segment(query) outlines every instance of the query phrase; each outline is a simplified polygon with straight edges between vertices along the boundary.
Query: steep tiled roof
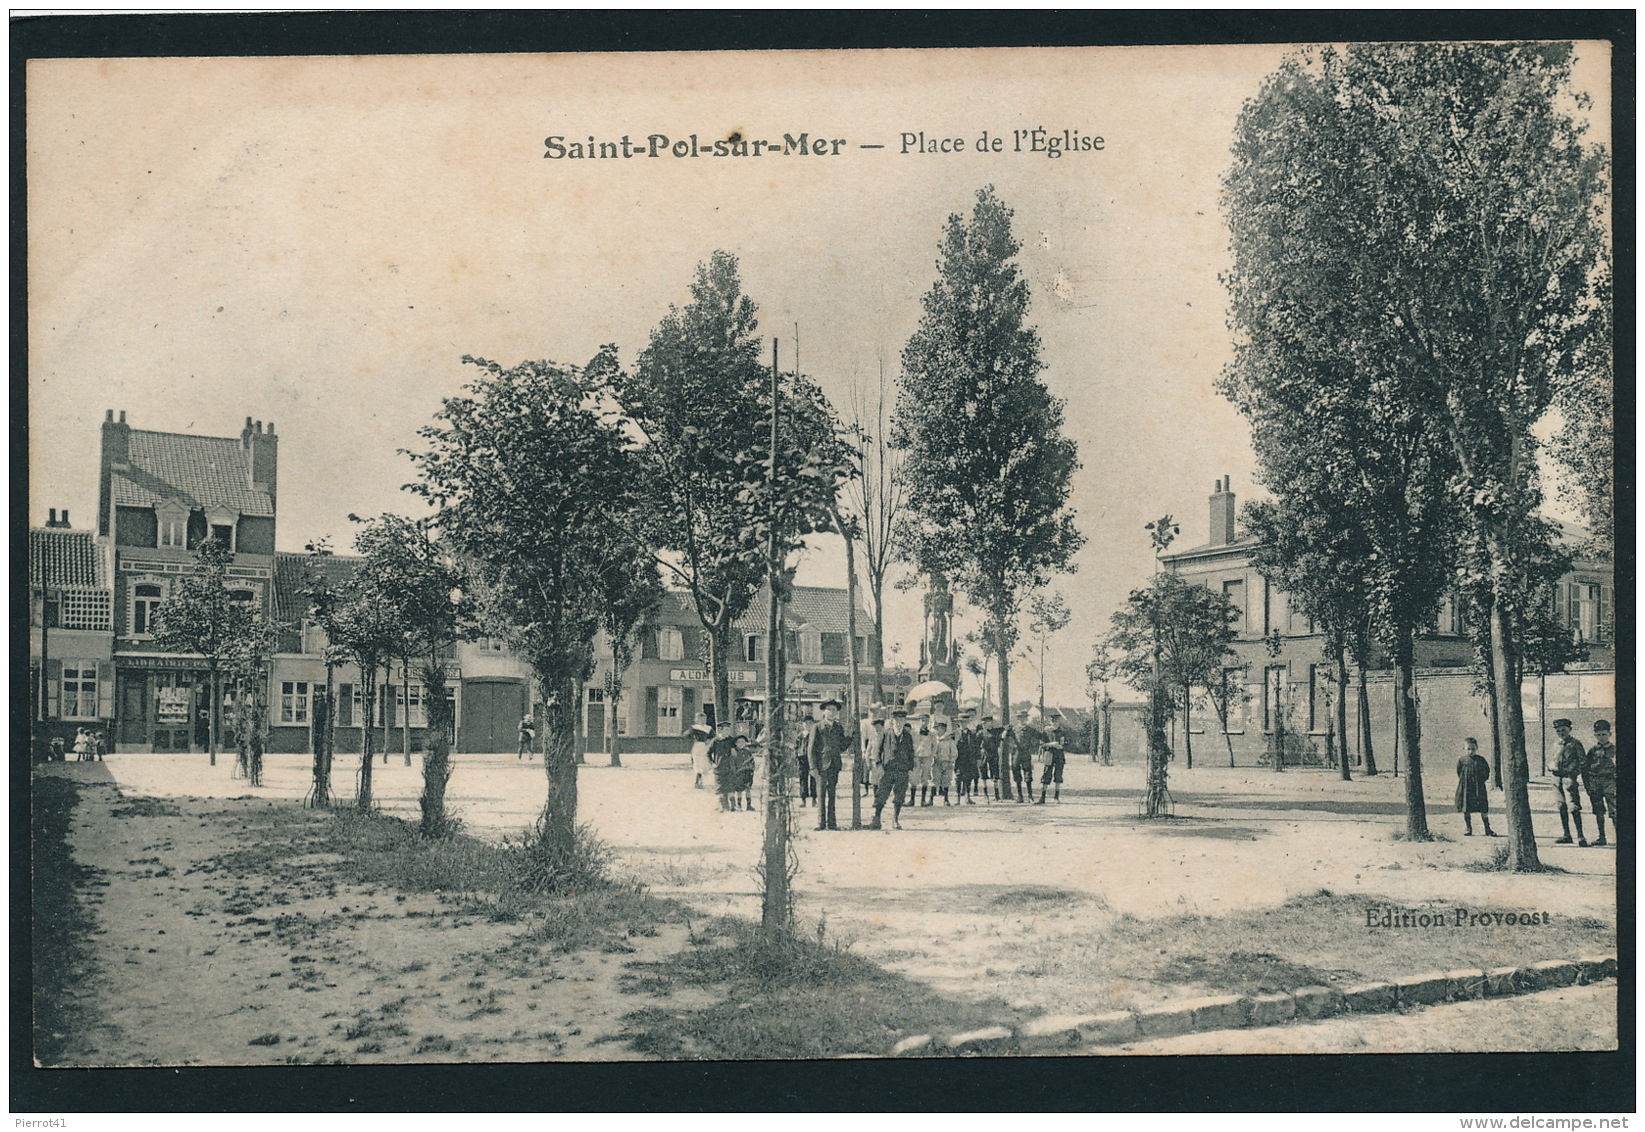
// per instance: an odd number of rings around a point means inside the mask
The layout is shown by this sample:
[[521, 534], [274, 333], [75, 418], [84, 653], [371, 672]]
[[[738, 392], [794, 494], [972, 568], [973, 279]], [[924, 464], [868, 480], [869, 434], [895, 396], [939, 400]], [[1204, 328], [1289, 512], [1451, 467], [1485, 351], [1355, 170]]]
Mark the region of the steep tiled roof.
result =
[[132, 429], [129, 433], [129, 469], [113, 472], [114, 501], [119, 505], [150, 506], [175, 497], [194, 509], [221, 504], [247, 515], [273, 516], [274, 504], [266, 490], [253, 490], [248, 479], [248, 457], [238, 439], [155, 432]]
[[[840, 588], [795, 586], [787, 612], [788, 625], [805, 624], [810, 631], [846, 633], [848, 627], [847, 612], [847, 591]], [[762, 585], [748, 612], [735, 623], [739, 629], [749, 632], [763, 632], [767, 625], [769, 590]], [[872, 634], [872, 622], [864, 611], [858, 608], [858, 634], [866, 636]]]
[[[308, 613], [308, 603], [303, 593], [312, 561], [308, 554], [278, 553], [274, 556], [274, 617], [279, 622], [294, 624], [302, 620]], [[350, 578], [360, 560], [356, 557], [331, 555], [321, 559], [317, 568], [336, 586]]]
[[29, 561], [31, 586], [43, 585], [88, 588], [100, 588], [107, 585], [99, 576], [98, 555], [90, 530], [36, 528], [29, 531]]

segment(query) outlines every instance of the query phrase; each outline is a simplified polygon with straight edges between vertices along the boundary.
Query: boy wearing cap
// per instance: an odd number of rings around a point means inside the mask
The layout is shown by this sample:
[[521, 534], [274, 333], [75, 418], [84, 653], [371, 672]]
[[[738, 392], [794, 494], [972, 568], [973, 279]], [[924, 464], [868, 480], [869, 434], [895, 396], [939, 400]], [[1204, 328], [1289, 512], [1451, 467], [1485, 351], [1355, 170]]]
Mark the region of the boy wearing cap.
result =
[[1030, 722], [1029, 711], [1018, 711], [1016, 725], [1008, 735], [1007, 746], [1011, 753], [1011, 774], [1019, 802], [1027, 802], [1032, 799], [1034, 784], [1034, 767], [1040, 756], [1045, 737], [1043, 733]]
[[1054, 731], [1041, 746], [1041, 762], [1042, 766], [1040, 794], [1036, 804], [1045, 804], [1047, 787], [1051, 787], [1053, 791], [1053, 800], [1060, 803], [1060, 787], [1063, 781], [1066, 759], [1064, 746], [1059, 732]]
[[1556, 779], [1556, 792], [1563, 833], [1554, 844], [1571, 844], [1571, 817], [1574, 811], [1577, 844], [1584, 847], [1588, 845], [1582, 823], [1581, 800], [1579, 778], [1586, 769], [1587, 752], [1581, 743], [1571, 733], [1571, 720], [1562, 718], [1552, 721], [1560, 744], [1551, 772]]
[[940, 792], [945, 807], [951, 805], [950, 796], [950, 785], [953, 779], [957, 755], [957, 742], [948, 732], [948, 724], [946, 720], [939, 720], [934, 724], [935, 736], [935, 748], [933, 794]]
[[1603, 719], [1595, 722], [1593, 727], [1595, 742], [1587, 753], [1587, 767], [1584, 778], [1592, 812], [1596, 823], [1598, 836], [1592, 844], [1596, 846], [1608, 845], [1605, 824], [1607, 813], [1611, 817], [1613, 828], [1617, 826], [1616, 750], [1611, 739], [1611, 723]]
[[983, 717], [983, 727], [980, 739], [982, 790], [986, 799], [991, 801], [1000, 799], [999, 785], [1001, 773], [1001, 757], [1005, 731], [993, 715]]
[[918, 732], [914, 739], [915, 749], [915, 764], [910, 786], [909, 804], [914, 805], [914, 789], [918, 789], [918, 804], [923, 807], [931, 804], [935, 797], [934, 772], [936, 738], [928, 716], [922, 715]]

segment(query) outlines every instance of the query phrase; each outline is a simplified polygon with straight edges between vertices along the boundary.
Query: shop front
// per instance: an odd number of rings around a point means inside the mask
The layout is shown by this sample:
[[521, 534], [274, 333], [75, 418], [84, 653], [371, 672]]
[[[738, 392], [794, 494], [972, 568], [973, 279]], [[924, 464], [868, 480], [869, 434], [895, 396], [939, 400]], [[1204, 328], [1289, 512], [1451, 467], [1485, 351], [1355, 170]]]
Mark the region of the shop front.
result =
[[[186, 659], [167, 657], [121, 657], [116, 659], [116, 697], [115, 750], [125, 753], [172, 753], [205, 751], [208, 747], [211, 709], [210, 678], [205, 666], [192, 666]], [[225, 738], [219, 734], [219, 746]]]

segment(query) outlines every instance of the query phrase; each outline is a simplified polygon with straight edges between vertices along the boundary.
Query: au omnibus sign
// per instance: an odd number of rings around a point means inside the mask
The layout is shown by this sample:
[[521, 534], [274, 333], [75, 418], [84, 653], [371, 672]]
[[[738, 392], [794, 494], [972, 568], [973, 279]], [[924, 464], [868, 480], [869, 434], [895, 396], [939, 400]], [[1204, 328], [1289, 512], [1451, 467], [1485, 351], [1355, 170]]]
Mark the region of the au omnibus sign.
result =
[[[711, 678], [707, 669], [695, 668], [693, 669], [671, 669], [669, 679], [675, 682], [703, 682]], [[757, 681], [757, 673], [752, 670], [733, 670], [728, 671], [729, 683], [736, 685], [754, 685]]]

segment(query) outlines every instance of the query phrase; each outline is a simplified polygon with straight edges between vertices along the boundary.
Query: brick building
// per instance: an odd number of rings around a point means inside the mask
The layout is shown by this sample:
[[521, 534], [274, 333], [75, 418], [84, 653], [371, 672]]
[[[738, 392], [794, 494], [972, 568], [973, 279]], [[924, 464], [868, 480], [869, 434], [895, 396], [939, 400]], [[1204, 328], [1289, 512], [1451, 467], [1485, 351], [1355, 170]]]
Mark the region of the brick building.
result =
[[51, 510], [46, 526], [29, 530], [29, 718], [34, 725], [36, 744], [43, 748], [54, 738], [62, 740], [65, 751], [72, 749], [75, 732], [81, 727], [95, 728], [106, 737], [114, 715], [113, 621], [112, 565], [106, 544], [94, 539], [92, 531], [72, 529], [67, 511]]
[[[1239, 764], [1270, 760], [1280, 725], [1288, 762], [1311, 763], [1323, 761], [1333, 724], [1333, 663], [1324, 654], [1324, 635], [1290, 604], [1286, 594], [1260, 574], [1250, 560], [1257, 543], [1236, 529], [1236, 500], [1228, 480], [1219, 480], [1209, 500], [1209, 537], [1204, 544], [1159, 556], [1162, 566], [1224, 594], [1243, 614], [1223, 678], [1245, 690], [1245, 702], [1231, 709], [1227, 732]], [[1552, 717], [1568, 716], [1584, 734], [1594, 719], [1611, 717], [1614, 707], [1615, 656], [1609, 628], [1614, 601], [1611, 563], [1583, 557], [1559, 585], [1555, 614], [1588, 649], [1588, 659], [1559, 673], [1526, 678], [1522, 695], [1533, 773], [1542, 766]], [[1424, 749], [1432, 755], [1461, 751], [1463, 737], [1474, 736], [1490, 751], [1488, 700], [1473, 694], [1477, 673], [1472, 646], [1453, 598], [1445, 599], [1431, 628], [1416, 641], [1417, 675]], [[1391, 769], [1395, 753], [1391, 661], [1378, 649], [1366, 667], [1373, 747], [1380, 769]], [[1220, 721], [1201, 707], [1191, 725], [1197, 758], [1227, 758]], [[1353, 688], [1349, 689], [1349, 748], [1358, 758], [1364, 747]]]
[[102, 426], [97, 534], [111, 563], [114, 690], [114, 749], [121, 751], [185, 751], [205, 749], [213, 705], [204, 657], [162, 652], [152, 645], [152, 617], [180, 577], [192, 569], [193, 554], [207, 538], [216, 537], [228, 546], [234, 558], [228, 571], [238, 599], [268, 611], [272, 598], [272, 571], [276, 530], [278, 443], [273, 427], [248, 419], [239, 437], [215, 437], [137, 430], [110, 410]]

